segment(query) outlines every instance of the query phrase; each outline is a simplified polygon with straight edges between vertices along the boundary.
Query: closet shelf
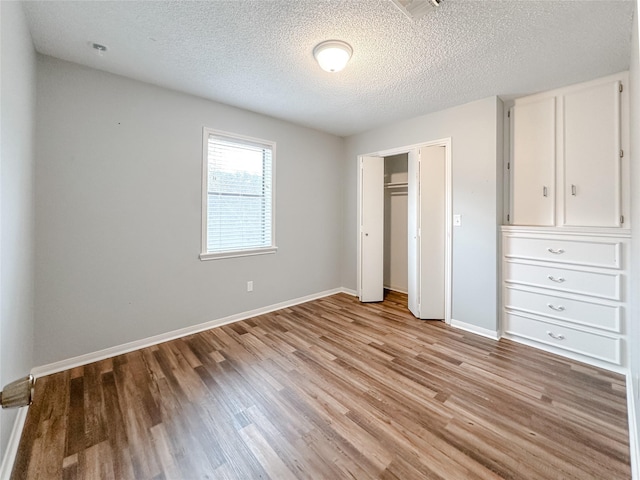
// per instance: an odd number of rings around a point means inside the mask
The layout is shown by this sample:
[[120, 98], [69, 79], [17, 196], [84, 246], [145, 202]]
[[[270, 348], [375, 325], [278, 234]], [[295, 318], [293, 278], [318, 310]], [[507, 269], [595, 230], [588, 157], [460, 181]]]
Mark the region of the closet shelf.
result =
[[395, 182], [391, 183], [385, 183], [384, 186], [386, 188], [401, 188], [406, 187], [408, 186], [408, 182]]

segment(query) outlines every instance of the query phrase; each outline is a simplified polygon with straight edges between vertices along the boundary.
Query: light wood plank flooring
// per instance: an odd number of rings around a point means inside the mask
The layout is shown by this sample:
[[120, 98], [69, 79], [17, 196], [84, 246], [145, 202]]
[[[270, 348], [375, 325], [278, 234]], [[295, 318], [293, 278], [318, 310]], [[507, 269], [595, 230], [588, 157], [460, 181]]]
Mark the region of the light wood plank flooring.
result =
[[442, 323], [416, 320], [406, 311], [406, 297], [391, 293], [382, 304], [363, 304], [343, 293], [38, 379], [35, 400], [28, 413], [12, 479], [359, 479], [629, 479], [630, 473], [624, 377], [504, 340], [497, 342], [451, 328]]

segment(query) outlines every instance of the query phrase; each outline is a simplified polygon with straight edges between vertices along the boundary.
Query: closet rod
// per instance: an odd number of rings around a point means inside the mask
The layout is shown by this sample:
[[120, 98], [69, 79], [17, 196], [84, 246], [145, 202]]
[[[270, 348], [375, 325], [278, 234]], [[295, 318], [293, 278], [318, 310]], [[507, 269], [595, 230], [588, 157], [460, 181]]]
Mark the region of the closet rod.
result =
[[408, 186], [408, 182], [395, 182], [393, 183], [387, 183], [384, 185], [386, 189], [387, 188], [399, 188], [406, 187]]

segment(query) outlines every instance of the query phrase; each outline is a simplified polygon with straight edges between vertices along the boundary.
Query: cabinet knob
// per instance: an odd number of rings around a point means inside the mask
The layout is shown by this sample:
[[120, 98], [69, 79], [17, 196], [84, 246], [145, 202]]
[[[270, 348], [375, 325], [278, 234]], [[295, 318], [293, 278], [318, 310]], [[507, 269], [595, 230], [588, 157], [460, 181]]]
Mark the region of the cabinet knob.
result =
[[548, 275], [547, 278], [552, 281], [558, 283], [562, 283], [566, 281], [565, 278], [561, 277], [555, 278], [554, 276], [550, 275]]
[[563, 249], [557, 249], [549, 248], [547, 249], [550, 253], [555, 254], [562, 254], [566, 251]]
[[557, 311], [561, 312], [565, 310], [565, 307], [561, 305], [557, 306], [557, 307], [552, 304], [547, 304], [547, 306], [551, 309], [555, 311]]
[[554, 339], [559, 340], [564, 340], [565, 338], [566, 337], [562, 334], [554, 334], [554, 333], [550, 331], [546, 331], [547, 335]]

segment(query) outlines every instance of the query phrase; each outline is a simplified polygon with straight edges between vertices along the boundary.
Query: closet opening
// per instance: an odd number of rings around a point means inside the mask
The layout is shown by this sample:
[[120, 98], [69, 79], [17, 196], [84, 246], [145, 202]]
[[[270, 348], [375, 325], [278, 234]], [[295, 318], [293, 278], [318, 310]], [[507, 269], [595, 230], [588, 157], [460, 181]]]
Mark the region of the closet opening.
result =
[[415, 317], [422, 319], [451, 321], [451, 139], [447, 139], [359, 156], [358, 195], [358, 244], [357, 265], [358, 295], [361, 302], [380, 302], [387, 296], [401, 304], [406, 301], [408, 308]]
[[407, 307], [408, 279], [408, 152], [384, 157], [384, 234], [383, 247], [384, 251], [383, 276], [384, 298], [391, 294], [392, 298]]

